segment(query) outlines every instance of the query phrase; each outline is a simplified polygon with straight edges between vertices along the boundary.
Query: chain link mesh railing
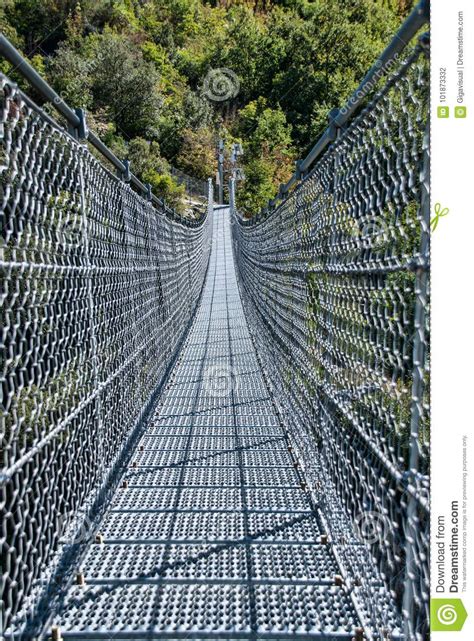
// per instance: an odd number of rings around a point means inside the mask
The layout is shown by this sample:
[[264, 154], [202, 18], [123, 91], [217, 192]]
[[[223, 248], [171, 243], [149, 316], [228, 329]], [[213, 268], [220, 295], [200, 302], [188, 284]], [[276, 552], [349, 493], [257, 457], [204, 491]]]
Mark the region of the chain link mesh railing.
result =
[[170, 170], [171, 174], [179, 184], [184, 186], [188, 196], [203, 199], [207, 198], [207, 185], [206, 181], [190, 176], [184, 172], [176, 168], [172, 167]]
[[381, 86], [375, 87], [363, 106], [336, 135], [335, 140], [306, 176], [275, 211], [244, 220], [236, 215], [233, 226], [235, 251], [248, 316], [262, 360], [318, 500], [326, 516], [334, 546], [348, 572], [354, 590], [363, 596], [373, 628], [385, 639], [393, 632], [388, 626], [387, 607], [365, 562], [368, 549], [376, 561], [382, 578], [404, 619], [405, 639], [421, 639], [427, 634], [429, 509], [427, 500], [429, 463], [428, 360], [427, 352], [428, 330], [429, 148], [428, 133], [429, 75], [426, 38], [407, 48]]
[[165, 377], [194, 314], [206, 272], [210, 246], [211, 213], [196, 223], [164, 214], [105, 169], [86, 149], [32, 106], [9, 80], [1, 75], [0, 138], [0, 196], [3, 220], [2, 264], [4, 275], [3, 303], [2, 430], [3, 470], [1, 476], [3, 525], [2, 544], [5, 627], [18, 632], [57, 565], [66, 542], [77, 544], [89, 536], [87, 523], [120, 464], [121, 457]]

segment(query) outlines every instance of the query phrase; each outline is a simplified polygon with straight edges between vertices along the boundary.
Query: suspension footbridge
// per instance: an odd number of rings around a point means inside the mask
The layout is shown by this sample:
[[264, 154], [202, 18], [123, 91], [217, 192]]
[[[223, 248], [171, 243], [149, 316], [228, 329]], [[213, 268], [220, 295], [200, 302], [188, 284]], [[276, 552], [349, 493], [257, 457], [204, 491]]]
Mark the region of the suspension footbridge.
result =
[[2, 471], [4, 635], [6, 639], [310, 639], [319, 641], [389, 639], [422, 641], [428, 630], [429, 447], [428, 372], [429, 166], [427, 4], [419, 4], [345, 106], [331, 115], [328, 128], [269, 207], [247, 219], [239, 212], [233, 179], [228, 186], [229, 206], [215, 206], [210, 180], [207, 209], [196, 220], [177, 215], [87, 128], [83, 112], [69, 108], [2, 36], [0, 51], [47, 101], [40, 107], [7, 76], [1, 76], [0, 163], [5, 289], [3, 296], [3, 467]]
[[134, 451], [98, 530], [99, 543], [92, 543], [81, 565], [80, 585], [74, 585], [66, 596], [58, 623], [66, 638], [144, 638], [151, 632], [162, 638], [291, 638], [302, 633], [308, 638], [321, 638], [321, 634], [335, 632], [340, 639], [350, 639], [361, 623], [343, 583], [334, 553], [324, 538], [325, 529], [298, 472], [289, 441], [265, 384], [243, 311], [233, 259], [229, 209], [218, 209], [214, 214], [211, 258], [202, 297], [187, 339], [156, 410]]

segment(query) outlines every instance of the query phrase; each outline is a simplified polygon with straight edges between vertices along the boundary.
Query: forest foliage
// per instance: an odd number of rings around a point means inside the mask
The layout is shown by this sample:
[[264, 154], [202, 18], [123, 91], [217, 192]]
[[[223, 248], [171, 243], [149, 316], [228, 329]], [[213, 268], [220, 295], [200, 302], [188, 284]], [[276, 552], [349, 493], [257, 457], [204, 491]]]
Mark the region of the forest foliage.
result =
[[[291, 177], [296, 159], [303, 157], [327, 124], [328, 110], [343, 104], [414, 5], [411, 0], [4, 0], [0, 9], [0, 28], [72, 107], [86, 108], [90, 125], [121, 158], [130, 158], [133, 172], [152, 184], [155, 191], [173, 202], [183, 193], [169, 175], [170, 164], [202, 180], [216, 173], [216, 142], [223, 137], [228, 149], [233, 142], [241, 142], [244, 152], [241, 162], [245, 177], [238, 190], [239, 204], [251, 214], [274, 196], [280, 183]], [[0, 61], [0, 71], [11, 72], [9, 64]]]

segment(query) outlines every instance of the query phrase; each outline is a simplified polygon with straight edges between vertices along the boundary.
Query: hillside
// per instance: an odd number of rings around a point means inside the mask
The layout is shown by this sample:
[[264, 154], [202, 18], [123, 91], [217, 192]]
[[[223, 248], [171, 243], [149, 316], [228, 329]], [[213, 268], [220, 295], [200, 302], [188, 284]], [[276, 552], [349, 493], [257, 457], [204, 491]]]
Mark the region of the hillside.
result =
[[[129, 158], [134, 172], [152, 185], [155, 191], [177, 205], [182, 193], [169, 173], [170, 165], [202, 180], [216, 173], [216, 140], [242, 143], [244, 151], [242, 162], [246, 179], [239, 187], [240, 206], [249, 210], [264, 205], [293, 171], [295, 160], [301, 157], [326, 125], [328, 110], [343, 103], [396, 29], [413, 3], [409, 0], [234, 0], [210, 2], [195, 0], [7, 0], [0, 12], [0, 27], [71, 106], [86, 108], [90, 125], [121, 158]], [[3, 62], [0, 69], [9, 74], [9, 65]]]

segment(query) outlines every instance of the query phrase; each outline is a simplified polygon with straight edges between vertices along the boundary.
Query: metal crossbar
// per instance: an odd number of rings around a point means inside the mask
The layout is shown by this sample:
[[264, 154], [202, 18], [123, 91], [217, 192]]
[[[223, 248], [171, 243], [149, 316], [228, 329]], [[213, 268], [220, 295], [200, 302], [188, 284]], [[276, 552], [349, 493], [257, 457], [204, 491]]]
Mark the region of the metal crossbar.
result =
[[4, 362], [2, 380], [3, 449], [2, 494], [3, 513], [2, 556], [4, 563], [4, 623], [8, 626], [19, 612], [27, 615], [60, 557], [66, 532], [84, 530], [105, 496], [122, 459], [168, 371], [192, 319], [202, 288], [210, 251], [211, 213], [198, 223], [169, 217], [105, 169], [89, 151], [23, 99], [16, 86], [1, 76], [0, 134], [2, 146], [0, 161], [0, 193], [3, 221], [2, 267], [5, 275], [2, 314]]
[[[321, 507], [344, 566], [366, 596], [372, 622], [378, 630], [388, 630], [386, 610], [366, 580], [365, 553], [357, 554], [347, 544], [353, 528], [376, 560], [384, 582], [403, 613], [406, 639], [421, 639], [427, 634], [429, 582], [428, 555], [429, 520], [428, 491], [429, 458], [428, 367], [429, 128], [428, 121], [429, 81], [427, 53], [428, 40], [425, 35], [413, 46], [407, 46], [388, 78], [374, 88], [365, 105], [341, 129], [333, 122], [332, 142], [309, 173], [273, 212], [268, 211], [245, 221], [234, 211], [234, 245], [247, 315], [268, 378], [302, 460], [316, 500]], [[231, 181], [231, 203], [235, 203], [235, 184]]]

